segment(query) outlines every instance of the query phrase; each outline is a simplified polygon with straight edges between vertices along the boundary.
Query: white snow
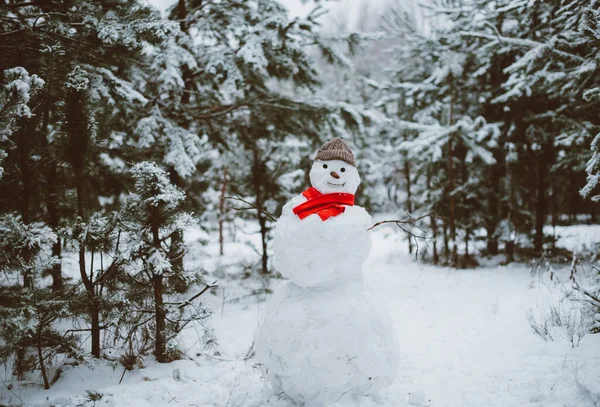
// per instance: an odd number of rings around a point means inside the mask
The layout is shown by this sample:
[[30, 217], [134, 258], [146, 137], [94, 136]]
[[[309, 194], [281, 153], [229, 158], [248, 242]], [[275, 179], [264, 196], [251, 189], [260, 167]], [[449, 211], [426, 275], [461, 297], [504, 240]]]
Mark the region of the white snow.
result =
[[[373, 246], [366, 264], [367, 285], [386, 301], [398, 331], [401, 350], [399, 378], [383, 395], [379, 407], [408, 407], [419, 404], [438, 407], [536, 407], [593, 406], [600, 396], [600, 335], [586, 335], [575, 349], [561, 337], [554, 342], [544, 342], [532, 333], [526, 319], [527, 309], [536, 309], [551, 294], [561, 288], [553, 283], [563, 271], [555, 270], [554, 280], [545, 272], [532, 276], [527, 266], [522, 265], [466, 270], [445, 269], [416, 263], [406, 252], [404, 237], [392, 227], [381, 226], [372, 231]], [[249, 295], [272, 287], [258, 279], [241, 280], [231, 278], [242, 263], [256, 262], [256, 255], [249, 245], [258, 245], [257, 235], [237, 234], [236, 241], [227, 241], [224, 258], [218, 258], [218, 237], [199, 231], [187, 235], [191, 245], [189, 265], [202, 265], [214, 275], [220, 274], [219, 287], [203, 299], [215, 312], [212, 321], [222, 349], [222, 356], [216, 358], [196, 357], [199, 338], [193, 327], [186, 331], [182, 342], [187, 355], [192, 359], [161, 365], [146, 357], [145, 368], [125, 373], [122, 384], [118, 385], [123, 368], [98, 361], [92, 367], [80, 366], [68, 371], [48, 392], [40, 389], [41, 377], [33, 379], [38, 386], [19, 386], [17, 382], [10, 383], [10, 372], [1, 372], [4, 383], [0, 388], [0, 404], [12, 404], [30, 406], [74, 406], [85, 402], [85, 390], [96, 390], [104, 396], [95, 406], [139, 407], [144, 406], [253, 407], [264, 406], [262, 395], [264, 382], [254, 359], [244, 360], [251, 346], [254, 333], [265, 310], [264, 294]], [[342, 399], [335, 407], [372, 406], [367, 399], [351, 405]], [[197, 238], [208, 239], [208, 245], [201, 246]], [[277, 407], [290, 407], [289, 403], [281, 400]]]
[[409, 396], [408, 401], [410, 405], [419, 406], [425, 406], [426, 404], [426, 397], [424, 391], [420, 390], [410, 393]]
[[585, 249], [589, 250], [593, 248], [594, 244], [600, 243], [600, 231], [597, 225], [591, 225], [579, 224], [581, 225], [563, 226], [557, 226], [554, 228], [548, 224], [544, 228], [544, 233], [548, 235], [555, 236], [557, 237], [556, 245], [572, 251], [579, 252]]

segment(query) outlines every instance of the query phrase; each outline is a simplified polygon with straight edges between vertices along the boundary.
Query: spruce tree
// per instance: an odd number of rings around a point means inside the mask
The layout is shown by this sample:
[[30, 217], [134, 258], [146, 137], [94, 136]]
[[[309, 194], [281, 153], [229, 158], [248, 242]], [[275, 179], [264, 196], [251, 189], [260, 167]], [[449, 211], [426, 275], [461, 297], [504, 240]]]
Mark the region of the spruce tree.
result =
[[[42, 376], [44, 388], [48, 389], [53, 379], [50, 369], [55, 362], [54, 357], [60, 353], [75, 356], [79, 354], [77, 347], [77, 339], [71, 334], [59, 332], [56, 324], [59, 320], [73, 317], [72, 304], [76, 296], [63, 297], [40, 284], [42, 272], [52, 266], [57, 260], [49, 254], [51, 245], [57, 240], [57, 236], [46, 226], [38, 222], [25, 224], [19, 215], [12, 214], [0, 215], [0, 272], [4, 280], [10, 283], [0, 286], [0, 362], [12, 367], [13, 374], [21, 380], [28, 371], [40, 370]], [[21, 279], [29, 281], [26, 285], [20, 284]], [[74, 292], [73, 286], [69, 291]]]
[[145, 323], [137, 323], [139, 330], [151, 322], [146, 317], [149, 313], [153, 318], [152, 335], [156, 359], [162, 363], [178, 358], [179, 351], [175, 345], [178, 333], [190, 322], [207, 318], [209, 314], [201, 307], [191, 314], [186, 314], [186, 308], [189, 302], [175, 302], [166, 300], [175, 293], [174, 288], [164, 283], [175, 272], [190, 282], [195, 282], [199, 276], [191, 271], [182, 272], [174, 269], [174, 263], [181, 254], [172, 250], [175, 236], [194, 223], [193, 219], [189, 213], [183, 212], [182, 205], [186, 197], [183, 191], [170, 183], [167, 172], [153, 163], [143, 162], [133, 166], [131, 173], [135, 180], [135, 191], [128, 195], [120, 215], [120, 225], [129, 238], [121, 251], [121, 257], [125, 265], [125, 271], [129, 277], [126, 297], [133, 306], [133, 317], [137, 314], [143, 316]]

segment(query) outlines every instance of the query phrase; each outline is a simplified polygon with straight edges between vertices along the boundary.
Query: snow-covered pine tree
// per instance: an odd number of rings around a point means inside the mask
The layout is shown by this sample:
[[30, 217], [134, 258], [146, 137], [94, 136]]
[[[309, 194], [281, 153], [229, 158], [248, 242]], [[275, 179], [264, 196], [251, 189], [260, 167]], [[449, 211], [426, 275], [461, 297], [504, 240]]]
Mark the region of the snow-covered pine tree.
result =
[[[76, 68], [87, 78], [89, 89], [83, 102], [89, 124], [94, 126], [95, 140], [87, 159], [88, 166], [81, 187], [86, 190], [83, 198], [90, 211], [100, 208], [98, 195], [109, 197], [102, 202], [110, 202], [110, 195], [117, 195], [123, 191], [123, 159], [132, 153], [132, 149], [122, 148], [126, 141], [124, 135], [132, 130], [132, 121], [140, 120], [138, 111], [149, 101], [136, 86], [147, 71], [144, 58], [147, 47], [166, 42], [177, 33], [177, 26], [162, 19], [157, 11], [142, 2], [86, 1], [65, 0], [48, 2], [15, 1], [0, 7], [3, 58], [0, 62], [0, 68], [7, 69], [18, 65], [21, 60], [25, 69], [43, 77], [46, 83], [26, 127], [21, 128], [25, 135], [9, 140], [10, 144], [21, 138], [27, 140], [35, 149], [21, 161], [30, 165], [35, 171], [13, 171], [6, 174], [6, 181], [2, 186], [2, 201], [9, 210], [28, 205], [33, 216], [43, 216], [55, 231], [73, 219], [73, 200], [66, 199], [74, 172], [65, 171], [64, 158], [70, 148], [63, 125], [68, 122], [65, 118], [69, 86], [69, 77]], [[60, 262], [50, 272], [55, 280], [55, 289], [59, 289], [61, 282]], [[54, 255], [60, 257], [61, 247], [58, 240], [53, 249]], [[18, 162], [19, 154], [9, 152], [8, 161]], [[4, 192], [18, 190], [19, 194]], [[10, 165], [11, 170], [20, 167]]]
[[[600, 14], [597, 1], [584, 9], [579, 22], [579, 33], [587, 40], [586, 45], [591, 48], [586, 56], [585, 62], [581, 64], [578, 70], [581, 74], [579, 80], [582, 81], [586, 80], [583, 94], [583, 99], [586, 103], [586, 108], [592, 111], [597, 111], [600, 106], [600, 84], [598, 80], [598, 61], [591, 58], [600, 52]], [[594, 194], [600, 184], [600, 132], [595, 135], [590, 145], [591, 149], [591, 156], [586, 166], [587, 182], [580, 192], [583, 197], [590, 197], [592, 201], [600, 202], [600, 193]], [[595, 66], [595, 69], [593, 73], [588, 70]]]
[[[142, 329], [149, 329], [148, 333], [154, 346], [154, 354], [159, 362], [168, 362], [178, 357], [179, 351], [176, 345], [177, 334], [190, 322], [206, 319], [210, 315], [203, 307], [195, 307], [192, 313], [187, 312], [187, 306], [191, 304], [186, 301], [170, 301], [175, 290], [164, 282], [173, 272], [175, 257], [183, 254], [172, 251], [173, 237], [194, 223], [192, 216], [181, 209], [186, 196], [183, 191], [171, 183], [167, 172], [153, 163], [143, 162], [133, 166], [131, 172], [135, 180], [135, 192], [129, 194], [124, 203], [120, 218], [121, 227], [126, 235], [120, 254], [125, 266], [129, 286], [125, 292], [125, 303], [131, 306], [128, 318], [134, 327], [126, 339], [131, 343], [133, 336], [139, 336]], [[188, 270], [182, 277], [192, 282], [198, 281], [199, 275]], [[209, 334], [209, 330], [204, 331]]]
[[[76, 296], [62, 297], [40, 283], [42, 273], [58, 260], [50, 255], [50, 248], [57, 238], [50, 228], [38, 222], [25, 224], [17, 214], [0, 214], [0, 273], [4, 281], [9, 283], [0, 286], [0, 363], [11, 366], [13, 374], [22, 380], [27, 372], [39, 370], [42, 377], [44, 388], [48, 389], [53, 380], [51, 368], [56, 364], [55, 356], [60, 353], [72, 356], [78, 354], [77, 341], [73, 335], [59, 332], [55, 324], [62, 319], [73, 317], [72, 304]], [[72, 293], [75, 288], [69, 287]]]
[[600, 195], [593, 195], [593, 191], [597, 188], [598, 184], [600, 184], [600, 132], [594, 138], [591, 144], [592, 155], [587, 164], [586, 170], [587, 174], [587, 183], [581, 191], [582, 196], [587, 197], [591, 197], [592, 200], [597, 202], [600, 201]]
[[[100, 357], [100, 316], [103, 302], [101, 295], [107, 268], [85, 262], [91, 245], [90, 228], [100, 230], [93, 224], [100, 218], [90, 215], [101, 208], [103, 202], [110, 202], [125, 189], [124, 161], [139, 155], [146, 146], [128, 144], [127, 138], [143, 115], [148, 100], [143, 94], [144, 78], [161, 75], [146, 66], [147, 49], [170, 44], [179, 31], [176, 24], [163, 20], [157, 11], [139, 1], [116, 3], [112, 1], [57, 1], [53, 2], [15, 2], [6, 7], [0, 7], [0, 14], [8, 17], [2, 20], [3, 58], [0, 65], [9, 67], [22, 60], [28, 69], [37, 68], [47, 81], [26, 128], [6, 144], [36, 148], [28, 152], [21, 148], [13, 148], [6, 159], [21, 164], [12, 167], [1, 187], [6, 209], [23, 208], [23, 219], [28, 220], [30, 210], [32, 215], [44, 217], [55, 231], [71, 224], [77, 213], [78, 221], [71, 229], [78, 249], [81, 280], [89, 301], [86, 312], [92, 325], [92, 355]], [[53, 277], [55, 290], [60, 290], [62, 279], [60, 263], [55, 263], [49, 271]], [[60, 238], [53, 245], [53, 254], [60, 259], [62, 248]], [[4, 193], [17, 186], [21, 194]], [[68, 190], [73, 185], [75, 193]], [[29, 144], [18, 142], [25, 139]], [[159, 98], [151, 93], [150, 98]], [[36, 171], [25, 171], [30, 167]]]

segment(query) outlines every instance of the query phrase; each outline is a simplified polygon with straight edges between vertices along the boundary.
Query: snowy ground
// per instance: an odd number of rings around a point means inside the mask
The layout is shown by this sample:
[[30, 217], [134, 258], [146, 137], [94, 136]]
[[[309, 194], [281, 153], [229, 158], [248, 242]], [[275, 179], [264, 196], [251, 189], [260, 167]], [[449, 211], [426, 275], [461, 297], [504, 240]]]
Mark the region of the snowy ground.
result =
[[[402, 359], [399, 380], [384, 394], [380, 406], [399, 407], [415, 405], [441, 407], [524, 406], [547, 407], [600, 406], [600, 335], [585, 335], [579, 347], [573, 348], [567, 340], [557, 337], [555, 342], [544, 342], [532, 333], [526, 318], [526, 310], [540, 311], [560, 290], [564, 277], [557, 269], [551, 282], [548, 273], [532, 273], [523, 265], [455, 271], [418, 264], [405, 253], [405, 243], [392, 228], [379, 227], [373, 233], [373, 249], [367, 264], [368, 283], [379, 295], [385, 298], [399, 334]], [[238, 239], [246, 241], [226, 245], [226, 256], [219, 260], [214, 240], [207, 246], [193, 245], [191, 263], [201, 264], [219, 277], [220, 286], [204, 299], [214, 311], [213, 323], [223, 351], [219, 358], [196, 357], [198, 334], [193, 328], [185, 333], [182, 346], [191, 359], [160, 366], [148, 358], [143, 369], [125, 373], [122, 385], [117, 384], [123, 371], [104, 362], [96, 362], [95, 366], [81, 366], [69, 371], [47, 392], [36, 386], [20, 386], [15, 382], [10, 390], [5, 385], [0, 391], [0, 404], [36, 406], [213, 406], [228, 407], [287, 406], [283, 401], [263, 402], [262, 396], [263, 383], [252, 359], [244, 361], [264, 307], [264, 294], [250, 294], [265, 289], [257, 279], [235, 280], [232, 275], [239, 272], [239, 263], [254, 263], [257, 255], [247, 242], [249, 235], [238, 233]], [[336, 406], [373, 406], [370, 401], [355, 402], [341, 399]], [[94, 403], [86, 400], [86, 390], [102, 393], [102, 399]], [[191, 240], [207, 236], [190, 235]], [[5, 383], [9, 372], [2, 372]]]
[[552, 226], [548, 225], [544, 227], [544, 234], [558, 237], [556, 244], [560, 247], [564, 247], [579, 252], [585, 249], [591, 249], [594, 244], [600, 242], [600, 229], [598, 225], [594, 225], [580, 224], [582, 225], [564, 226], [556, 226], [554, 229]]

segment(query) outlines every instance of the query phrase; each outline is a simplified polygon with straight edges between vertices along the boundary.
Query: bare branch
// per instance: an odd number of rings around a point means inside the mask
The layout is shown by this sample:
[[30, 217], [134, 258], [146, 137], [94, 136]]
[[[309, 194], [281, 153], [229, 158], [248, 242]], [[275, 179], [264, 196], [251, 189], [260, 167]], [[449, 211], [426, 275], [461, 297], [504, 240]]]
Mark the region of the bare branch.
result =
[[193, 296], [188, 300], [178, 306], [179, 310], [189, 305], [191, 305], [191, 302], [195, 299], [199, 297], [203, 294], [209, 289], [217, 286], [216, 281], [211, 284], [205, 284], [205, 285], [204, 289], [200, 291], [200, 292]]
[[231, 207], [231, 209], [238, 210], [247, 210], [256, 209], [258, 210], [266, 216], [270, 220], [276, 223], [277, 219], [277, 218], [271, 214], [262, 209], [260, 209], [254, 204], [246, 200], [245, 200], [239, 196], [235, 196], [237, 197], [224, 197], [224, 199], [228, 199], [235, 200], [242, 202], [248, 205], [248, 207]]

